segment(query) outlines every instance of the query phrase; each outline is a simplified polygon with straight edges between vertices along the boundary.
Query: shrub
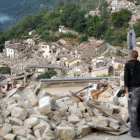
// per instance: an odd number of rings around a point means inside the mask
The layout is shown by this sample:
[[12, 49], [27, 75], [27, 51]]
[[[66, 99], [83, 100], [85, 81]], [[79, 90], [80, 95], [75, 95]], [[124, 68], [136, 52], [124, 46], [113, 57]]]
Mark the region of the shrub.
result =
[[11, 71], [10, 67], [0, 67], [0, 74], [10, 74], [10, 69]]
[[83, 41], [88, 41], [88, 39], [87, 35], [83, 35], [78, 38], [78, 39], [80, 43], [85, 42]]
[[41, 74], [37, 77], [37, 80], [44, 79], [48, 78], [49, 79], [54, 76], [58, 74], [57, 73], [55, 70], [48, 70], [48, 71]]

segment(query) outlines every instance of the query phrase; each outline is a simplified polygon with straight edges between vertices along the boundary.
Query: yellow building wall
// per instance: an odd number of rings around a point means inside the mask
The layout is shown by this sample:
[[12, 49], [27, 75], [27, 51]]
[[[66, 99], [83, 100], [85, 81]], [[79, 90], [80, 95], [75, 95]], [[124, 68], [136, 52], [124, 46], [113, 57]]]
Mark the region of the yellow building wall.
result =
[[77, 59], [69, 63], [69, 66], [71, 66], [79, 62], [79, 63], [83, 61], [79, 59]]

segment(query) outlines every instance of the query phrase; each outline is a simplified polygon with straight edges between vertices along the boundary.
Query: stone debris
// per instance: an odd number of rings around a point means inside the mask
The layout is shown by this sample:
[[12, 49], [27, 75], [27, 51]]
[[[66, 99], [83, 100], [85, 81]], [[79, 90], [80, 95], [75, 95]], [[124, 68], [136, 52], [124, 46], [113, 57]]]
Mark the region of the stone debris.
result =
[[1, 106], [0, 115], [0, 138], [7, 140], [48, 140], [73, 140], [76, 138], [81, 138], [89, 134], [94, 132], [95, 129], [107, 132], [115, 135], [119, 135], [128, 131], [129, 130], [128, 119], [127, 103], [125, 99], [121, 94], [120, 98], [117, 93], [117, 84], [112, 82], [101, 81], [107, 89], [107, 90], [98, 89], [104, 91], [98, 96], [98, 100], [92, 99], [92, 96], [87, 98], [86, 96], [81, 97], [73, 93], [73, 97], [63, 97], [60, 99], [54, 99], [48, 96], [38, 99], [33, 90], [29, 88], [29, 87], [19, 92], [17, 89], [15, 93], [1, 100], [0, 101], [0, 108]]

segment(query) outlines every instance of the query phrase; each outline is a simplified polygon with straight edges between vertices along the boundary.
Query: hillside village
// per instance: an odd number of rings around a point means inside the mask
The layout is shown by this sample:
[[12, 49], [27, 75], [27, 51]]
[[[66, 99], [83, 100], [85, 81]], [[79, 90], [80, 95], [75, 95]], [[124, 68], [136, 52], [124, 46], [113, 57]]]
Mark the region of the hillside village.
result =
[[[31, 38], [30, 39], [20, 40], [15, 39], [10, 41], [6, 41], [5, 44], [5, 48], [1, 56], [1, 65], [2, 67], [7, 66], [11, 68], [11, 75], [14, 76], [18, 76], [33, 73], [32, 77], [37, 78], [38, 75], [48, 70], [55, 70], [57, 73], [57, 77], [87, 77], [91, 76], [94, 77], [106, 75], [114, 75], [115, 71], [114, 70], [118, 70], [118, 69], [122, 70], [125, 63], [123, 59], [118, 57], [113, 54], [107, 56], [108, 52], [110, 54], [111, 49], [109, 49], [108, 44], [103, 40], [97, 40], [93, 38], [89, 38], [89, 40], [90, 41], [79, 44], [75, 42], [76, 43], [71, 43], [71, 40], [60, 39], [60, 40], [54, 43], [43, 42], [41, 39], [37, 45], [34, 40], [34, 38], [38, 35], [32, 31], [33, 32], [29, 32], [29, 34]], [[110, 72], [109, 74], [109, 69], [113, 66], [114, 69], [111, 74]]]
[[[76, 38], [83, 36], [84, 33], [79, 32], [63, 25], [59, 25], [59, 27], [55, 33], [56, 36], [61, 33], [64, 37], [60, 38], [56, 41], [44, 41], [41, 35], [35, 30], [28, 31], [28, 36], [24, 36], [21, 40], [16, 38], [5, 41], [4, 48], [0, 56], [0, 136], [0, 140], [75, 140], [79, 139], [84, 140], [88, 139], [88, 135], [93, 135], [90, 137], [98, 136], [99, 131], [104, 132], [110, 135], [120, 136], [128, 132], [130, 128], [130, 124], [128, 116], [127, 103], [127, 99], [125, 98], [124, 81], [124, 66], [128, 60], [128, 51], [126, 47], [112, 45], [103, 39], [98, 39], [94, 37], [88, 36], [86, 41], [79, 42]], [[132, 28], [139, 18], [139, 7], [132, 2], [125, 0], [107, 0], [109, 3], [108, 10], [113, 13], [122, 9], [125, 8], [132, 12], [132, 17], [128, 25]], [[85, 18], [90, 15], [92, 16], [100, 14], [98, 8], [85, 14]], [[137, 36], [135, 49], [140, 53], [140, 38]], [[104, 137], [98, 140], [116, 140], [115, 137], [112, 139]], [[44, 77], [45, 74], [47, 73], [47, 77]]]

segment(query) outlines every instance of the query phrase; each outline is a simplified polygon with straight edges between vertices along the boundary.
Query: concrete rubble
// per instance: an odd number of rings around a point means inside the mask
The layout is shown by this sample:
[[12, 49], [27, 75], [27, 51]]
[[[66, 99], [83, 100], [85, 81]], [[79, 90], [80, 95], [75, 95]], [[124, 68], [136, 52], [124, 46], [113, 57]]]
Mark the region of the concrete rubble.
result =
[[[119, 135], [128, 131], [129, 130], [127, 106], [125, 98], [122, 93], [120, 96], [119, 93], [117, 82], [109, 82], [103, 81], [101, 87], [107, 87], [107, 90], [99, 94], [98, 100], [92, 99], [92, 96], [88, 97], [85, 96], [81, 97], [79, 93], [77, 96], [71, 96], [63, 97], [60, 99], [54, 99], [48, 96], [38, 99], [34, 92], [31, 88], [27, 87], [27, 88], [20, 91], [17, 89], [15, 93], [0, 100], [0, 139], [9, 140], [69, 140], [73, 140], [76, 138], [81, 138], [97, 130], [104, 131], [115, 135]], [[83, 98], [83, 102], [81, 102], [79, 98]], [[115, 99], [110, 99], [110, 98], [115, 96]], [[100, 87], [99, 91], [103, 89]]]

